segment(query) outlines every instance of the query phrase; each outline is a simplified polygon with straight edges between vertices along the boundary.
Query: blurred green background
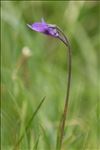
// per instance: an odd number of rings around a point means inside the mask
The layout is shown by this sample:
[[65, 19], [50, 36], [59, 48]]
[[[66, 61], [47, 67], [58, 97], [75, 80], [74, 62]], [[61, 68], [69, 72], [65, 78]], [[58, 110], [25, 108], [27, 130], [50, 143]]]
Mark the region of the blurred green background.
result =
[[[18, 140], [23, 133], [24, 132], [24, 136], [17, 149], [18, 150], [55, 150], [57, 131], [57, 129], [63, 109], [66, 89], [67, 62], [65, 45], [58, 40], [41, 34], [31, 30], [27, 26], [27, 24], [41, 21], [42, 16], [47, 23], [56, 24], [61, 28], [68, 37], [70, 41], [72, 49], [72, 75], [70, 97], [69, 105], [62, 150], [100, 150], [100, 110], [100, 104], [99, 100], [100, 94], [100, 80], [99, 73], [100, 64], [99, 60], [100, 42], [100, 2], [94, 1], [61, 1], [46, 1], [19, 1], [21, 2], [13, 1], [2, 1], [1, 4], [1, 92], [2, 96], [1, 107], [1, 142], [2, 150], [12, 150]], [[44, 96], [47, 96], [44, 102], [29, 126], [27, 131], [24, 131], [27, 124], [33, 113], [37, 108], [37, 107]]]

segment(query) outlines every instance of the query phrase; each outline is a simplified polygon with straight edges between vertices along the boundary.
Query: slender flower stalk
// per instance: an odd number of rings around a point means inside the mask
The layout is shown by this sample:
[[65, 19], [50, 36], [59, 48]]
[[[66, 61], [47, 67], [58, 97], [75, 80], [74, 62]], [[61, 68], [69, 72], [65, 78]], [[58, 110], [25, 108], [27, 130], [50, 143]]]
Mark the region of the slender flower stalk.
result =
[[65, 127], [65, 123], [66, 119], [68, 106], [69, 96], [70, 89], [71, 73], [71, 50], [70, 45], [68, 39], [65, 35], [63, 31], [57, 26], [56, 25], [48, 24], [42, 19], [42, 22], [37, 22], [31, 25], [28, 24], [28, 28], [29, 27], [33, 30], [38, 31], [36, 32], [40, 32], [47, 35], [51, 36], [55, 38], [57, 38], [63, 42], [68, 49], [68, 69], [67, 84], [67, 88], [65, 100], [63, 115], [62, 115], [58, 130], [57, 141], [56, 150], [61, 150], [63, 139], [64, 131]]

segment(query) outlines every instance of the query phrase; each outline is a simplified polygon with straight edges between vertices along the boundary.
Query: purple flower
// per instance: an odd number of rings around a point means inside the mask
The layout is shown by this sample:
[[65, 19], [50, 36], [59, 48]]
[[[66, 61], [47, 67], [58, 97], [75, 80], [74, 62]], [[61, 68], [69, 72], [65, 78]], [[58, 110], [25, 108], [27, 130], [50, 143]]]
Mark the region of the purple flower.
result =
[[44, 34], [52, 36], [56, 38], [59, 37], [59, 32], [57, 30], [56, 25], [48, 24], [44, 21], [44, 20], [43, 18], [41, 22], [37, 22], [31, 25], [27, 24], [29, 25], [27, 26], [33, 30], [37, 31], [38, 32], [44, 33]]
[[64, 33], [58, 26], [50, 24], [47, 24], [42, 18], [42, 21], [41, 22], [37, 22], [31, 25], [28, 24], [28, 27], [35, 31], [40, 32], [44, 34], [49, 35], [53, 37], [57, 38], [63, 42], [68, 48], [68, 59], [69, 57], [68, 62], [68, 77], [67, 90], [65, 102], [63, 115], [62, 116], [62, 120], [60, 122], [59, 130], [57, 138], [57, 146], [56, 144], [57, 149], [61, 149], [62, 145], [62, 143], [64, 132], [66, 118], [68, 105], [69, 95], [70, 88], [71, 74], [71, 53], [70, 44], [67, 37], [66, 37]]

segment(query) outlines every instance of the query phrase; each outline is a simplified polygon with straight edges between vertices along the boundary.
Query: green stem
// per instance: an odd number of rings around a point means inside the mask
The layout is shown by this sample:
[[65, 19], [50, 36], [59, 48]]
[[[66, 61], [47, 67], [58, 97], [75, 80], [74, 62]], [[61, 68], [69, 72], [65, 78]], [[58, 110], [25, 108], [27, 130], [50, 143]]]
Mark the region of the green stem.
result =
[[67, 113], [68, 106], [69, 96], [70, 89], [71, 75], [71, 50], [70, 45], [67, 38], [64, 34], [62, 30], [58, 27], [57, 28], [60, 33], [61, 33], [64, 38], [63, 40], [63, 38], [59, 38], [66, 46], [67, 48], [68, 46], [68, 69], [67, 84], [67, 88], [65, 102], [63, 114], [59, 125], [58, 132], [57, 143], [56, 148], [57, 150], [61, 150], [63, 138], [65, 126], [65, 124]]

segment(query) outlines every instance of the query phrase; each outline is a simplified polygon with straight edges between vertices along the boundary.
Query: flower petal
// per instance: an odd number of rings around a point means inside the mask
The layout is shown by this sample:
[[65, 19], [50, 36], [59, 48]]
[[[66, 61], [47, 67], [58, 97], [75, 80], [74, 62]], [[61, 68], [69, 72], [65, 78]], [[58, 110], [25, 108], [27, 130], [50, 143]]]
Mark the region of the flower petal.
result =
[[43, 23], [37, 23], [39, 22], [32, 24], [33, 25], [28, 25], [28, 27], [29, 27], [33, 30], [34, 30], [38, 32], [43, 32], [47, 29], [47, 25]]

